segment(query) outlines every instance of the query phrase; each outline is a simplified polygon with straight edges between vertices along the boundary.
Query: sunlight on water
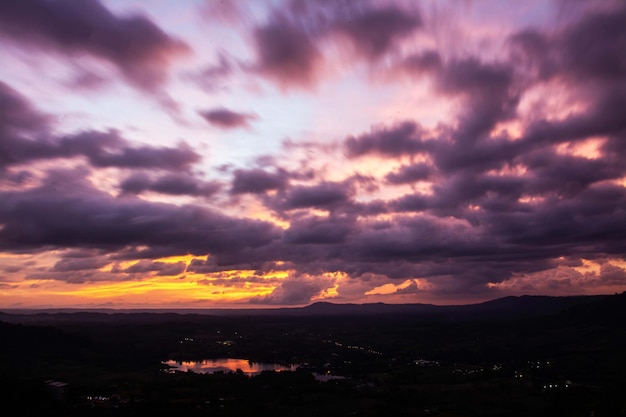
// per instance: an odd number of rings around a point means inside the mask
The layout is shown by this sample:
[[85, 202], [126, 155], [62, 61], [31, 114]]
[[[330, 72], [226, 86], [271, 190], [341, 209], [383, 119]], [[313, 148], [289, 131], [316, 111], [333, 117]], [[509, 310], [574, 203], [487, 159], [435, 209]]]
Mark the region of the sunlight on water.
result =
[[291, 365], [287, 366], [271, 363], [261, 363], [251, 362], [246, 359], [223, 358], [217, 359], [197, 361], [186, 361], [180, 362], [173, 360], [164, 361], [163, 364], [169, 367], [168, 372], [186, 372], [190, 371], [195, 373], [208, 374], [219, 372], [235, 372], [240, 369], [245, 375], [254, 375], [259, 374], [264, 371], [274, 371], [278, 372], [285, 371], [295, 371], [298, 365]]

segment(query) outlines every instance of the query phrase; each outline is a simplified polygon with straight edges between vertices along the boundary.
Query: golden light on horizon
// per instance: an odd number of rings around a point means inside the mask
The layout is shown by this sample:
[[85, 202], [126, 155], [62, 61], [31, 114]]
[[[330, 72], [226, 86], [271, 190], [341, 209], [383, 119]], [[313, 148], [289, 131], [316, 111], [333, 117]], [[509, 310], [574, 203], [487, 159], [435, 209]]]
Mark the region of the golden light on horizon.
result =
[[[118, 272], [137, 264], [140, 260], [131, 260], [105, 266], [98, 271], [109, 273], [115, 268], [117, 272], [117, 280], [98, 281], [70, 282], [49, 278], [30, 278], [0, 287], [0, 297], [11, 301], [14, 305], [18, 306], [26, 301], [45, 307], [48, 303], [62, 302], [69, 306], [85, 306], [118, 305], [151, 306], [155, 308], [161, 305], [189, 305], [200, 300], [205, 303], [234, 304], [248, 303], [250, 299], [266, 296], [274, 291], [281, 281], [289, 276], [290, 271], [286, 270], [269, 271], [262, 275], [253, 270], [228, 270], [205, 274], [197, 273], [185, 273], [169, 276], [159, 276], [156, 271], [146, 272], [143, 278], [139, 279], [135, 276], [131, 279], [124, 280], [124, 272]], [[183, 262], [188, 265], [194, 259], [203, 260], [207, 257], [185, 255], [159, 258], [153, 262], [168, 263], [176, 263]], [[278, 267], [285, 262], [277, 262]]]
[[198, 276], [206, 280], [205, 275], [187, 276], [183, 279], [176, 277], [152, 277], [139, 281], [130, 281], [81, 284], [79, 288], [67, 288], [48, 292], [55, 296], [72, 296], [97, 303], [98, 301], [113, 299], [130, 303], [138, 303], [159, 305], [186, 302], [188, 303], [199, 299], [218, 302], [243, 302], [253, 297], [266, 295], [274, 289], [276, 285], [269, 285], [262, 283], [239, 282], [237, 286], [224, 283], [199, 282]]

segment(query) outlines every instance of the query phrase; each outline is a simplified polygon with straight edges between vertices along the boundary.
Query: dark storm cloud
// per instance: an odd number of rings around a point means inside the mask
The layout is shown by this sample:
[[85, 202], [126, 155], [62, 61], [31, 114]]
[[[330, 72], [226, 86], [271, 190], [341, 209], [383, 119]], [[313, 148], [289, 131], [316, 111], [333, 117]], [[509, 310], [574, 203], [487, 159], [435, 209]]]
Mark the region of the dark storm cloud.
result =
[[385, 180], [391, 184], [400, 184], [411, 183], [422, 180], [426, 180], [430, 178], [433, 172], [431, 167], [425, 163], [419, 163], [412, 165], [406, 165], [401, 167], [397, 170], [386, 175]]
[[[51, 120], [49, 116], [42, 114], [35, 109], [25, 97], [5, 83], [0, 80], [0, 140], [7, 140], [6, 136], [22, 133], [36, 133], [47, 128]], [[1, 152], [0, 157], [5, 154], [5, 152]]]
[[624, 52], [626, 41], [624, 37], [626, 30], [623, 23], [626, 18], [626, 8], [623, 3], [615, 10], [593, 13], [584, 17], [565, 32], [558, 43], [563, 49], [562, 68], [569, 68], [569, 72], [583, 80], [589, 78], [599, 78], [606, 80], [624, 79], [624, 65], [625, 61]]
[[302, 218], [298, 218], [292, 221], [289, 228], [284, 232], [284, 240], [286, 243], [301, 244], [332, 244], [345, 242], [355, 225], [354, 219], [332, 217], [328, 218], [313, 216], [307, 216]]
[[272, 79], [283, 87], [292, 86], [310, 87], [315, 81], [317, 65], [321, 57], [319, 50], [308, 34], [295, 25], [285, 20], [278, 20], [257, 28], [253, 33], [257, 56], [257, 70], [262, 74]]
[[187, 272], [189, 273], [206, 274], [218, 272], [222, 270], [216, 263], [214, 259], [211, 258], [206, 260], [196, 259], [192, 259], [187, 268]]
[[625, 153], [623, 132], [626, 127], [626, 121], [621, 110], [626, 103], [626, 58], [624, 52], [626, 45], [626, 28], [622, 23], [626, 17], [626, 4], [617, 2], [611, 10], [595, 11], [583, 16], [557, 33], [545, 34], [535, 30], [526, 30], [512, 36], [510, 40], [513, 61], [531, 71], [526, 76], [534, 77], [537, 81], [556, 80], [571, 85], [570, 91], [576, 93], [578, 98], [587, 102], [587, 109], [570, 115], [561, 120], [537, 120], [526, 130], [525, 141], [534, 145], [583, 140], [595, 135], [609, 135], [603, 147], [605, 162]]
[[206, 182], [187, 174], [172, 173], [167, 175], [160, 176], [156, 178], [146, 174], [135, 174], [125, 179], [120, 185], [120, 189], [124, 192], [139, 194], [143, 192], [148, 191], [171, 195], [184, 195], [208, 197], [218, 192], [221, 187], [217, 182]]
[[626, 227], [626, 214], [622, 208], [626, 202], [626, 191], [624, 187], [608, 184], [595, 184], [575, 195], [564, 198], [556, 192], [548, 195], [544, 201], [524, 211], [514, 212], [493, 213], [482, 216], [482, 220], [492, 233], [502, 236], [509, 242], [520, 246], [528, 251], [541, 247], [547, 249], [564, 251], [562, 255], [573, 255], [578, 253], [592, 259], [603, 253], [623, 254], [621, 240]]
[[269, 23], [257, 27], [253, 34], [257, 55], [256, 69], [283, 87], [311, 87], [318, 81], [319, 67], [324, 61], [324, 49], [329, 44], [336, 44], [346, 40], [356, 56], [364, 59], [369, 62], [375, 62], [396, 49], [398, 42], [414, 34], [422, 25], [422, 20], [417, 10], [406, 10], [393, 6], [377, 8], [366, 2], [357, 4], [330, 2], [305, 2], [293, 1], [272, 13]]
[[519, 100], [519, 95], [513, 88], [513, 69], [509, 64], [495, 63], [484, 63], [475, 58], [469, 58], [460, 60], [453, 60], [444, 64], [443, 69], [437, 73], [437, 87], [446, 94], [460, 94], [465, 97], [466, 103], [459, 117], [459, 125], [455, 136], [457, 142], [474, 142], [490, 132], [496, 122], [507, 119], [513, 116]]
[[283, 305], [295, 305], [309, 303], [314, 296], [318, 295], [324, 290], [332, 285], [330, 280], [325, 280], [318, 277], [313, 278], [304, 276], [290, 276], [281, 281], [271, 293], [265, 296], [253, 297], [250, 301], [251, 303]]
[[188, 47], [182, 42], [171, 37], [146, 17], [137, 15], [123, 16], [116, 16], [96, 0], [73, 1], [61, 0], [52, 1], [40, 0], [25, 0], [0, 2], [0, 31], [5, 37], [17, 43], [30, 45], [40, 49], [64, 54], [70, 57], [79, 57], [82, 53], [104, 59], [115, 65], [129, 81], [140, 88], [152, 90], [159, 86], [166, 78], [166, 68], [172, 54], [188, 51]]
[[255, 261], [251, 262], [249, 258], [244, 258], [242, 255], [235, 259], [236, 264], [231, 262], [224, 262], [224, 260], [211, 256], [206, 259], [192, 259], [187, 269], [187, 273], [206, 274], [214, 274], [230, 270], [248, 270], [246, 271], [254, 270], [256, 275], [261, 275], [264, 273], [280, 270], [284, 270], [276, 266], [274, 262]]
[[[279, 236], [275, 226], [265, 222], [227, 217], [204, 208], [190, 205], [179, 206], [150, 202], [131, 197], [116, 198], [95, 189], [81, 178], [81, 173], [70, 171], [52, 172], [42, 187], [19, 191], [0, 192], [0, 223], [4, 225], [0, 232], [1, 247], [6, 251], [39, 250], [46, 248], [100, 248], [113, 252], [135, 247], [147, 247], [145, 253], [157, 256], [235, 252], [243, 249], [266, 244]], [[133, 254], [141, 255], [143, 251], [139, 250]]]
[[237, 170], [234, 172], [234, 176], [232, 184], [231, 193], [236, 194], [242, 194], [246, 193], [257, 194], [261, 194], [271, 190], [279, 190], [284, 188], [288, 185], [289, 175], [287, 172], [280, 170], [274, 173], [266, 171], [262, 169], [251, 169], [249, 170]]
[[92, 257], [88, 258], [64, 258], [56, 262], [51, 271], [58, 272], [64, 272], [85, 270], [98, 269], [103, 267], [111, 263], [111, 261], [105, 258], [99, 257]]
[[217, 108], [215, 109], [200, 111], [199, 113], [207, 122], [216, 127], [224, 129], [242, 128], [249, 127], [251, 121], [258, 118], [254, 114], [234, 112], [225, 108]]
[[626, 126], [626, 122], [621, 113], [621, 106], [626, 105], [626, 76], [622, 83], [614, 83], [606, 86], [598, 85], [594, 93], [594, 97], [590, 97], [589, 110], [570, 115], [560, 120], [549, 120], [539, 119], [530, 124], [523, 139], [519, 144], [511, 145], [513, 149], [524, 147], [529, 148], [557, 144], [568, 141], [578, 141], [585, 140], [597, 135], [609, 135], [606, 149], [614, 148], [623, 150], [621, 136], [623, 130]]
[[624, 79], [624, 50], [626, 46], [624, 22], [626, 18], [626, 8], [623, 3], [614, 3], [618, 6], [610, 10], [594, 11], [581, 17], [561, 31], [555, 34], [547, 34], [531, 29], [524, 30], [511, 36], [512, 60], [532, 70], [532, 75], [543, 81], [555, 77], [564, 77], [574, 81], [597, 80], [608, 82]]
[[360, 258], [377, 259], [381, 260], [402, 259], [409, 260], [413, 262], [430, 260], [439, 256], [450, 256], [456, 253], [460, 254], [476, 244], [477, 231], [473, 231], [468, 225], [462, 222], [446, 222], [434, 216], [423, 216], [417, 217], [399, 216], [392, 222], [379, 222], [371, 224], [369, 228], [361, 232], [355, 240], [356, 252]]
[[[101, 137], [105, 138], [102, 142], [102, 148], [93, 149], [88, 145], [85, 154], [93, 166], [100, 167], [154, 168], [169, 170], [182, 170], [187, 168], [192, 164], [200, 160], [200, 155], [194, 151], [186, 144], [181, 144], [176, 148], [144, 146], [140, 147], [131, 147], [125, 144], [123, 139], [114, 132], [103, 133], [99, 132], [86, 132], [75, 136], [64, 139], [60, 142], [62, 147], [70, 147], [75, 144], [79, 146], [93, 143], [97, 143]], [[110, 150], [106, 148], [107, 137], [113, 135], [112, 144], [117, 142], [117, 146]]]
[[[405, 70], [432, 77], [437, 92], [462, 98], [454, 126], [416, 133], [412, 121], [347, 138], [343, 143], [349, 158], [369, 154], [389, 159], [420, 153], [430, 157], [429, 165], [405, 165], [386, 176], [387, 183], [400, 184], [422, 179], [433, 180], [432, 194], [412, 193], [394, 200], [355, 205], [362, 213], [394, 213], [388, 221], [359, 224], [347, 238], [345, 246], [336, 251], [345, 262], [333, 264], [354, 276], [372, 273], [400, 279], [425, 277], [441, 283], [436, 292], [486, 291], [485, 282], [503, 282], [517, 274], [532, 274], [571, 264], [573, 259], [602, 259], [607, 256], [624, 257], [623, 237], [626, 232], [626, 188], [610, 182], [626, 176], [624, 136], [625, 120], [621, 110], [626, 102], [626, 72], [616, 70], [624, 62], [620, 44], [626, 36], [624, 25], [617, 25], [611, 14], [601, 13], [583, 17], [554, 35], [524, 30], [511, 38], [511, 62], [484, 62], [474, 57], [445, 61], [437, 55], [413, 57], [413, 69], [405, 59]], [[519, 99], [527, 88], [549, 79], [566, 80], [569, 91], [585, 101], [586, 106], [560, 119], [532, 112], [517, 140], [491, 132], [496, 123], [515, 117]], [[589, 139], [599, 140], [596, 156], [588, 157], [567, 153], [575, 151], [577, 143]], [[610, 265], [600, 276], [620, 282], [624, 272]], [[624, 6], [613, 15], [622, 17]], [[607, 31], [597, 30], [604, 23]], [[581, 59], [589, 55], [595, 59]]]
[[185, 144], [181, 144], [177, 147], [155, 147], [149, 146], [133, 147], [117, 131], [85, 131], [79, 133], [62, 137], [33, 140], [11, 135], [1, 135], [0, 140], [0, 148], [5, 151], [1, 162], [5, 165], [15, 164], [45, 159], [62, 158], [70, 158], [80, 156], [85, 156], [93, 167], [149, 168], [171, 170], [184, 170], [200, 160], [200, 155]]
[[311, 207], [322, 208], [329, 208], [346, 203], [350, 198], [353, 192], [352, 184], [345, 182], [341, 183], [335, 182], [324, 182], [317, 185], [309, 186], [297, 186], [291, 187], [282, 197], [278, 206], [287, 210], [299, 208], [307, 208]]
[[357, 53], [372, 61], [378, 59], [393, 48], [395, 42], [410, 35], [421, 26], [421, 19], [416, 13], [412, 14], [394, 7], [388, 7], [380, 9], [371, 9], [364, 12], [352, 15], [345, 19], [337, 19], [333, 25], [333, 30], [348, 37], [354, 46]]
[[10, 165], [25, 163], [37, 160], [83, 156], [95, 167], [151, 168], [169, 170], [185, 170], [200, 160], [200, 155], [185, 144], [174, 147], [133, 146], [115, 130], [103, 131], [88, 131], [62, 136], [54, 136], [51, 132], [51, 118], [38, 112], [25, 97], [5, 84], [0, 82], [0, 170]]
[[389, 128], [381, 127], [374, 129], [369, 133], [366, 133], [356, 137], [352, 136], [346, 139], [344, 143], [345, 150], [348, 157], [356, 157], [371, 153], [377, 154], [389, 157], [395, 157], [407, 154], [413, 154], [421, 152], [426, 149], [426, 145], [423, 139], [424, 130], [415, 122], [407, 121]]
[[590, 159], [566, 155], [560, 155], [547, 151], [526, 154], [522, 159], [532, 173], [526, 184], [529, 193], [540, 194], [553, 191], [563, 196], [573, 196], [583, 191], [593, 184], [606, 180], [617, 179], [626, 174], [626, 168], [620, 164], [613, 164], [601, 159]]
[[157, 276], [173, 276], [181, 274], [186, 270], [186, 263], [181, 261], [181, 262], [170, 263], [148, 260], [144, 259], [137, 262], [125, 269], [120, 271], [120, 272], [136, 274], [145, 274], [155, 272]]

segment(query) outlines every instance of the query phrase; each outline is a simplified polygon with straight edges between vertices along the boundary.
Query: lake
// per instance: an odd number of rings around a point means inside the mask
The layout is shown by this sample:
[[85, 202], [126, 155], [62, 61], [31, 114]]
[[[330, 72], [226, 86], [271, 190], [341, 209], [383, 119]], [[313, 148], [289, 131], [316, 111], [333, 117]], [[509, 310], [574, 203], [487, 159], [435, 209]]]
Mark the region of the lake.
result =
[[239, 368], [245, 375], [257, 375], [264, 371], [274, 371], [278, 372], [285, 371], [295, 371], [298, 365], [288, 365], [288, 366], [272, 363], [267, 363], [251, 362], [246, 359], [224, 358], [198, 361], [185, 361], [181, 362], [173, 360], [165, 361], [161, 363], [169, 367], [168, 372], [185, 372], [189, 371], [201, 374], [211, 374], [217, 372], [236, 372]]

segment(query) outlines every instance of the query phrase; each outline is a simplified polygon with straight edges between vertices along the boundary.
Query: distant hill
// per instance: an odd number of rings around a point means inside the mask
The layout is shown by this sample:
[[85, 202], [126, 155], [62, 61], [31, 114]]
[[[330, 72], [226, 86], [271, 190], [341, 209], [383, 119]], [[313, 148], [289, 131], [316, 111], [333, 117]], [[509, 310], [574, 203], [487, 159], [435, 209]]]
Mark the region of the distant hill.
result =
[[43, 323], [77, 321], [89, 322], [126, 321], [140, 321], [144, 322], [169, 320], [178, 321], [191, 315], [204, 316], [293, 316], [297, 317], [312, 316], [351, 316], [388, 315], [420, 317], [431, 320], [459, 321], [476, 320], [500, 320], [560, 314], [567, 312], [574, 317], [596, 317], [606, 315], [620, 315], [616, 312], [626, 312], [626, 292], [618, 295], [576, 296], [553, 297], [549, 296], [510, 296], [481, 303], [464, 305], [400, 304], [373, 303], [367, 304], [338, 304], [327, 302], [318, 302], [305, 307], [266, 309], [189, 309], [167, 310], [150, 309], [138, 310], [83, 310], [61, 309], [37, 310], [6, 310], [0, 313], [0, 321], [15, 323]]
[[605, 295], [595, 296], [570, 296], [560, 297], [523, 295], [525, 296], [510, 296], [476, 304], [443, 306], [428, 304], [386, 304], [382, 303], [366, 304], [336, 304], [325, 302], [316, 303], [301, 309], [300, 314], [321, 315], [378, 315], [383, 314], [406, 315], [421, 315], [432, 319], [461, 320], [488, 319], [506, 319], [518, 317], [526, 317], [556, 314], [576, 306], [584, 306], [592, 303], [610, 299], [612, 296]]

